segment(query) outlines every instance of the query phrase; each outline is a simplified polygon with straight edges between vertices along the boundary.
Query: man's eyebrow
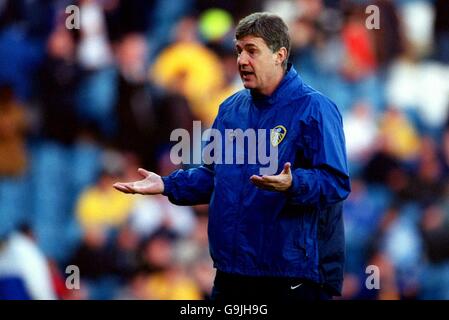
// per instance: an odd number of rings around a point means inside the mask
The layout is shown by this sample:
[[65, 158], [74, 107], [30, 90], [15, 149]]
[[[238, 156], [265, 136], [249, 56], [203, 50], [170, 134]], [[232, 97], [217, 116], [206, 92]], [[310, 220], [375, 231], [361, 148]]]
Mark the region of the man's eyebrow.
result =
[[[246, 48], [256, 48], [257, 50], [258, 46], [257, 45], [252, 43], [247, 43], [249, 44], [244, 44], [243, 47]], [[238, 44], [235, 45], [236, 49], [241, 48], [242, 46]]]
[[258, 48], [258, 46], [257, 45], [252, 43], [247, 43], [249, 44], [245, 44], [244, 47]]

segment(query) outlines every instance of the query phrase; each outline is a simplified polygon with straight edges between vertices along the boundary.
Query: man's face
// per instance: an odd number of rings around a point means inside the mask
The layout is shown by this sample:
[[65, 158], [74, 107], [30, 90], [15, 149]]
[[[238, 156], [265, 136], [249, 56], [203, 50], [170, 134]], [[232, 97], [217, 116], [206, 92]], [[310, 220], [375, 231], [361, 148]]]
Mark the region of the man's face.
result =
[[277, 85], [278, 75], [281, 70], [282, 73], [282, 67], [279, 61], [280, 58], [278, 53], [273, 53], [262, 38], [248, 35], [236, 41], [236, 50], [238, 55], [237, 60], [238, 69], [245, 88], [254, 90], [263, 94], [271, 94], [271, 89]]

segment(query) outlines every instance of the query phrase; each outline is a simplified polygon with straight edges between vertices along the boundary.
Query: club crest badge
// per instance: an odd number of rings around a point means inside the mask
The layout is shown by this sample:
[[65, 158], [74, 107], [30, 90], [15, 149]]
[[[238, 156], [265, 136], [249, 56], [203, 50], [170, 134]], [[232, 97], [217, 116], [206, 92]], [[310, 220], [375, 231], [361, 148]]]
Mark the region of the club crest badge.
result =
[[271, 130], [270, 138], [272, 146], [275, 147], [279, 145], [281, 143], [285, 136], [287, 132], [286, 128], [284, 126], [280, 125], [277, 126]]

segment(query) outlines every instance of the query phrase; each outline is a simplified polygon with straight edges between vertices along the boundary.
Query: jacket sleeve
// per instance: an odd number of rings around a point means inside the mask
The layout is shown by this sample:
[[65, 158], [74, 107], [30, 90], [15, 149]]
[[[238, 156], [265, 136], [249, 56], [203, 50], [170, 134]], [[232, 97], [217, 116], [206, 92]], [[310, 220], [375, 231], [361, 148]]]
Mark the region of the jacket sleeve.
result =
[[164, 184], [164, 190], [163, 194], [167, 196], [172, 203], [179, 205], [187, 205], [208, 204], [214, 189], [214, 178], [215, 174], [213, 165], [203, 165], [197, 168], [193, 168], [186, 170], [179, 169], [168, 176], [162, 177]]
[[300, 158], [301, 163], [295, 163], [296, 168], [292, 169], [292, 174], [293, 178], [292, 185], [288, 192], [290, 204], [299, 205], [320, 205], [324, 206], [333, 204], [346, 199], [351, 190], [346, 155], [345, 139], [343, 129], [343, 125], [341, 116], [336, 106], [329, 101], [322, 98], [315, 102], [311, 109], [311, 113], [307, 115], [305, 119], [300, 121], [300, 137], [297, 142], [298, 152], [302, 155]]

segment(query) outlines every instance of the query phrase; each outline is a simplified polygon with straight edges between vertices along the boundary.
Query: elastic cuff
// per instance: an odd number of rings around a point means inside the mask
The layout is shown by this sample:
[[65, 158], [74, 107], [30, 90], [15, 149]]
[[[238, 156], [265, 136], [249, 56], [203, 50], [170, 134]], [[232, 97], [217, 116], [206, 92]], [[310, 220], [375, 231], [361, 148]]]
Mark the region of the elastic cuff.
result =
[[292, 184], [290, 187], [287, 191], [290, 196], [297, 196], [305, 192], [306, 188], [306, 186], [302, 179], [299, 175], [300, 175], [300, 172], [296, 172], [298, 171], [296, 169], [295, 172], [292, 172]]
[[160, 178], [162, 179], [164, 186], [164, 190], [161, 194], [168, 197], [171, 193], [171, 189], [172, 191], [173, 184], [169, 176], [164, 176]]

